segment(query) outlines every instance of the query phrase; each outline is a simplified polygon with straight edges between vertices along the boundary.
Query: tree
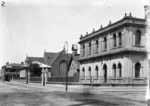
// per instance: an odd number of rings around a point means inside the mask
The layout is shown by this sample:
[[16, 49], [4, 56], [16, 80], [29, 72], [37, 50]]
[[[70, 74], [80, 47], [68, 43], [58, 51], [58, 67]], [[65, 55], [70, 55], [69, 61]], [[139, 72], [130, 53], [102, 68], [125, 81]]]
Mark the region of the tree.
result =
[[39, 64], [33, 63], [35, 64], [31, 63], [29, 66], [29, 69], [31, 73], [31, 77], [40, 77], [41, 75], [41, 70], [42, 70], [39, 66]]

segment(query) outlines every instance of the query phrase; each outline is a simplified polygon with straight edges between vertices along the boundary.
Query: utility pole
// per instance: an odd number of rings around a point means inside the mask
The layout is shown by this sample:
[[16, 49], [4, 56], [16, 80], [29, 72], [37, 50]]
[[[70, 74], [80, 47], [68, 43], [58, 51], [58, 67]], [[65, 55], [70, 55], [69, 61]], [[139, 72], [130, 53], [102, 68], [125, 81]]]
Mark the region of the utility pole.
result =
[[[68, 69], [69, 65], [69, 61], [67, 59], [67, 63], [66, 74], [66, 91], [68, 91], [68, 71], [69, 67]], [[68, 55], [68, 42], [66, 41], [65, 40], [64, 48], [66, 52], [66, 55]], [[66, 50], [65, 45], [66, 43], [67, 48]], [[70, 56], [68, 56], [68, 57], [69, 57]]]

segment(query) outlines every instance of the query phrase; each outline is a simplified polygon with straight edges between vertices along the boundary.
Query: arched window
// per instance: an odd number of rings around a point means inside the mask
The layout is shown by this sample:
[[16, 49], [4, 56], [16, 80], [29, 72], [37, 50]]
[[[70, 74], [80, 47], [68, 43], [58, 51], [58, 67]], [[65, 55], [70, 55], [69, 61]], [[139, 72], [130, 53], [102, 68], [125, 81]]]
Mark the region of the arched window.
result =
[[91, 41], [89, 44], [89, 56], [91, 53]]
[[91, 67], [89, 67], [88, 71], [88, 75], [90, 79], [91, 77]]
[[122, 44], [122, 35], [120, 31], [118, 34], [119, 42], [119, 46], [123, 45]]
[[85, 70], [86, 69], [82, 68], [82, 76], [85, 77]]
[[83, 45], [83, 56], [85, 56], [85, 45]]
[[115, 79], [116, 77], [116, 64], [113, 64], [113, 75]]
[[139, 78], [140, 76], [140, 71], [141, 65], [138, 61], [135, 65], [135, 78]]
[[113, 44], [115, 48], [116, 46], [116, 34], [113, 35], [114, 44]]
[[135, 41], [135, 45], [140, 45], [141, 41], [141, 31], [137, 30], [136, 32]]
[[66, 76], [67, 68], [67, 64], [66, 60], [62, 60], [60, 63], [59, 68], [59, 76]]
[[99, 43], [98, 39], [97, 41], [96, 39], [96, 53], [98, 53]]
[[99, 71], [98, 66], [96, 66], [95, 69], [95, 76], [97, 79], [99, 75], [98, 74], [98, 69]]
[[103, 67], [104, 75], [104, 83], [108, 82], [107, 81], [107, 65], [105, 63]]
[[119, 77], [122, 77], [122, 66], [120, 62], [118, 65], [119, 73]]
[[107, 49], [107, 39], [108, 38], [104, 37], [104, 49]]

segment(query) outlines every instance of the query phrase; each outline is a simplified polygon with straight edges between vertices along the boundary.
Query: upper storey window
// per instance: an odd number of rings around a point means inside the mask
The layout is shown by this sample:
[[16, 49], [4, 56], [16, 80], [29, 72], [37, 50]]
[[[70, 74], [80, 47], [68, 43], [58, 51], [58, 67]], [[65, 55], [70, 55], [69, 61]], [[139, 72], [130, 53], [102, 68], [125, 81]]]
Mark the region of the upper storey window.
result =
[[118, 34], [119, 42], [119, 46], [122, 46], [122, 35], [120, 31]]
[[83, 50], [82, 56], [85, 56], [85, 45], [82, 46]]
[[141, 31], [137, 30], [136, 32], [135, 39], [135, 45], [139, 46], [141, 41]]
[[91, 41], [89, 44], [89, 56], [91, 53]]
[[98, 39], [97, 41], [96, 39], [96, 53], [98, 53], [99, 43]]
[[104, 49], [107, 49], [107, 39], [108, 38], [104, 37]]
[[114, 43], [114, 47], [116, 47], [116, 34], [114, 34], [113, 37]]

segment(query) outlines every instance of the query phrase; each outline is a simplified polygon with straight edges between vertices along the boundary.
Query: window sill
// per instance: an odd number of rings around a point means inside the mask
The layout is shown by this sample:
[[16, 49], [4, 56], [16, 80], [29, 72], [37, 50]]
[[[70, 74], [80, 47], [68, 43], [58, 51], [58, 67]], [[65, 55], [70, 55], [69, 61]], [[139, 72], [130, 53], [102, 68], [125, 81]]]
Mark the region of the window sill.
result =
[[101, 52], [107, 52], [109, 50], [107, 49], [106, 49]]
[[137, 47], [144, 48], [144, 46], [140, 45], [133, 45], [133, 47]]
[[135, 80], [143, 80], [147, 78], [145, 78], [132, 78]]
[[112, 50], [124, 47], [122, 45], [117, 47], [111, 48], [111, 50]]
[[123, 80], [123, 78], [110, 78], [110, 80]]

